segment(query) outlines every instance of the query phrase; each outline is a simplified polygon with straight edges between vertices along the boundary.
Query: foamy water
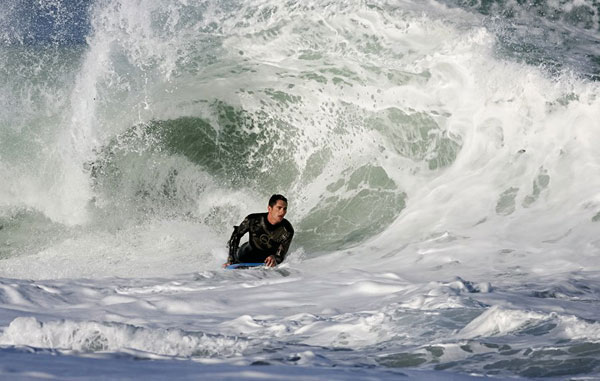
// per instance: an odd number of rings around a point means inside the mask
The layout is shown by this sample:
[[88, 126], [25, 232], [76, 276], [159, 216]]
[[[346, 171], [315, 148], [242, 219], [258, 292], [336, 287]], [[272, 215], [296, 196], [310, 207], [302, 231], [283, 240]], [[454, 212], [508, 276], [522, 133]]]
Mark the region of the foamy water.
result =
[[[145, 4], [114, 0], [28, 5], [13, 3], [0, 13], [0, 106], [0, 255], [0, 374], [6, 377], [75, 379], [156, 377], [230, 379], [432, 379], [494, 377], [597, 377], [600, 364], [598, 228], [600, 205], [597, 142], [600, 138], [600, 90], [598, 86], [598, 7], [591, 2], [518, 4], [511, 2], [322, 2], [231, 2], [175, 1]], [[288, 218], [297, 230], [288, 258], [279, 268], [241, 271], [221, 270], [231, 229], [248, 213], [264, 211], [271, 193], [283, 193], [290, 199]]]

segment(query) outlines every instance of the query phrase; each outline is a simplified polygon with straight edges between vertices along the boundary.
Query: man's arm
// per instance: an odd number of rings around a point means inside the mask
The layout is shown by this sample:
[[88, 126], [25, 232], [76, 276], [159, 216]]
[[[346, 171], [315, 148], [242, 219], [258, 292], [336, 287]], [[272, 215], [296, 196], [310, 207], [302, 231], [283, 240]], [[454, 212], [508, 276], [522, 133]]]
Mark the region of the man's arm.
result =
[[287, 239], [282, 243], [280, 244], [278, 249], [276, 253], [268, 258], [273, 257], [274, 259], [274, 264], [271, 260], [270, 262], [266, 264], [269, 266], [273, 266], [281, 264], [285, 258], [291, 244], [294, 232], [292, 231], [289, 235], [288, 239]]
[[234, 226], [234, 229], [230, 239], [227, 245], [229, 249], [227, 264], [232, 264], [235, 258], [235, 255], [239, 247], [239, 243], [243, 235], [249, 231], [249, 219], [250, 218], [246, 217], [239, 226]]

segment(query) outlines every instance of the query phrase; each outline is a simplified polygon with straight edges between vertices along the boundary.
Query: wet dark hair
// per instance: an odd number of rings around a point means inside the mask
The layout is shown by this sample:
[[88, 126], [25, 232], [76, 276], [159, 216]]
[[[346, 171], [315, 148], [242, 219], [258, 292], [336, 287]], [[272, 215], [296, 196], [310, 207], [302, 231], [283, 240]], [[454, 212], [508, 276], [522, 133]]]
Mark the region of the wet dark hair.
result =
[[275, 205], [279, 199], [283, 201], [287, 204], [288, 203], [287, 198], [280, 194], [275, 194], [270, 197], [268, 205], [271, 207], [275, 206]]

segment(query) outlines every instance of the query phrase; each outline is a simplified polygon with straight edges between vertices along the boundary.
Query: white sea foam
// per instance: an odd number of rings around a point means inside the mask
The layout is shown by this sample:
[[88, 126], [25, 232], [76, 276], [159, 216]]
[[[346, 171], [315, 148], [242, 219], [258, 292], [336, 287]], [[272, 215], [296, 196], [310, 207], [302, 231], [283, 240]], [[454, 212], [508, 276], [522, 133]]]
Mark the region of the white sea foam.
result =
[[11, 322], [0, 337], [0, 345], [27, 346], [83, 352], [112, 352], [130, 349], [155, 355], [183, 357], [212, 357], [216, 356], [225, 357], [239, 355], [246, 349], [247, 343], [242, 340], [224, 337], [211, 337], [201, 333], [185, 332], [178, 330], [150, 329], [114, 323], [59, 321], [41, 322], [32, 317], [26, 318], [17, 318]]
[[542, 314], [530, 311], [514, 310], [508, 310], [493, 306], [480, 315], [461, 330], [459, 337], [470, 338], [481, 336], [487, 336], [504, 335], [515, 331], [529, 324], [545, 319], [547, 317]]

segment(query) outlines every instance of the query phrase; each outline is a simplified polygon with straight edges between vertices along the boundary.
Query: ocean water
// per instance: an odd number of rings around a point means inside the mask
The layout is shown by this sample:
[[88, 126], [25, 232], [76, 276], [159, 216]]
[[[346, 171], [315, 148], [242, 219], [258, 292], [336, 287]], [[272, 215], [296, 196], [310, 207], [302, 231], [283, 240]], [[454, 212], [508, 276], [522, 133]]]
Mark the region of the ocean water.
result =
[[[54, 378], [61, 379], [209, 378], [214, 379], [419, 379], [524, 378], [589, 379], [600, 376], [600, 150], [600, 6], [595, 0], [494, 0], [299, 1], [247, 0], [193, 1], [55, 0], [38, 2], [9, 1], [0, 12], [0, 376], [18, 379]], [[290, 199], [287, 217], [297, 231], [286, 261], [275, 269], [229, 271], [221, 269], [231, 228], [249, 213], [265, 211], [269, 195], [282, 192]]]

